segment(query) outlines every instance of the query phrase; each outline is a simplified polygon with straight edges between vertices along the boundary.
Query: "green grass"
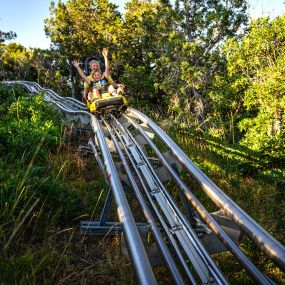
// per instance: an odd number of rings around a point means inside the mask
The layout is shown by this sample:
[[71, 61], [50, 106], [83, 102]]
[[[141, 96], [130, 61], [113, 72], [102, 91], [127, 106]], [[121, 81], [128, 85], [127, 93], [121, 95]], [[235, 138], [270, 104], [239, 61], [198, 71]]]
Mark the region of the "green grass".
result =
[[[89, 278], [96, 278], [99, 284], [113, 284], [117, 283], [117, 277], [109, 273], [108, 251], [100, 252], [104, 242], [82, 234], [78, 230], [79, 221], [85, 219], [94, 219], [98, 218], [107, 190], [106, 185], [94, 158], [82, 159], [79, 152], [70, 147], [69, 138], [65, 136], [67, 126], [62, 126], [60, 117], [57, 112], [45, 104], [42, 97], [28, 97], [20, 88], [7, 89], [0, 87], [0, 114], [1, 118], [0, 127], [0, 150], [1, 154], [0, 165], [0, 245], [1, 259], [0, 264], [1, 284], [69, 284], [70, 279], [76, 283], [88, 283]], [[113, 253], [120, 249], [107, 238], [105, 243], [110, 245], [109, 251]], [[87, 241], [91, 239], [95, 244], [91, 247]], [[91, 259], [86, 263], [87, 255]], [[91, 256], [94, 252], [96, 259]], [[124, 258], [116, 256], [113, 258]]]
[[[80, 233], [78, 226], [80, 220], [98, 219], [108, 189], [93, 156], [83, 157], [74, 147], [70, 126], [63, 125], [57, 112], [45, 104], [41, 96], [30, 98], [19, 87], [8, 90], [0, 86], [0, 231], [0, 276], [2, 284], [91, 284], [136, 284], [131, 264], [122, 256], [120, 246], [120, 237], [99, 237]], [[260, 157], [249, 151], [228, 145], [211, 137], [193, 133], [186, 133], [174, 127], [169, 129], [169, 133], [199, 167], [239, 205], [267, 230], [284, 244], [285, 239], [284, 184], [284, 169], [280, 168], [271, 169]], [[249, 239], [243, 238], [239, 245], [262, 270], [279, 284], [285, 284], [284, 274], [271, 263], [256, 247]], [[228, 253], [213, 256], [220, 267], [226, 270], [226, 275], [233, 284], [254, 284]], [[217, 208], [197, 186], [185, 172], [183, 177], [210, 212]], [[165, 283], [170, 284], [169, 275], [165, 267], [154, 268], [160, 284]], [[114, 208], [110, 220], [118, 220]], [[136, 210], [139, 206], [134, 202], [131, 207]], [[127, 197], [133, 198], [128, 192]]]
[[[282, 167], [270, 169], [267, 164], [262, 162], [260, 156], [256, 156], [250, 151], [241, 150], [238, 146], [231, 146], [222, 141], [218, 141], [206, 135], [182, 131], [177, 128], [173, 127], [168, 130], [169, 135], [176, 141], [195, 164], [216, 184], [237, 204], [271, 234], [284, 245], [285, 243], [285, 194], [284, 190], [285, 176], [285, 171]], [[243, 238], [239, 244], [241, 249], [249, 256], [251, 260], [269, 276], [279, 284], [285, 284], [285, 274], [278, 268], [265, 256], [258, 250], [256, 245], [248, 238]], [[226, 270], [228, 279], [234, 284], [254, 284], [232, 258], [228, 253], [214, 256], [220, 266]], [[213, 203], [196, 184], [188, 174], [182, 174], [182, 176], [196, 195], [203, 203], [210, 212], [217, 209]]]

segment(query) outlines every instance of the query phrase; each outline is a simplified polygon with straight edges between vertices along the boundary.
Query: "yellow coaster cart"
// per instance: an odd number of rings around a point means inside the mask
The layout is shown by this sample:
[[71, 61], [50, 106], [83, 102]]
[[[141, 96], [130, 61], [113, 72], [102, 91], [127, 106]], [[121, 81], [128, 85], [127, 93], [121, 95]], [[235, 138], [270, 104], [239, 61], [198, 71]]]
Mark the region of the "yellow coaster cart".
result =
[[96, 114], [100, 115], [108, 113], [118, 113], [116, 114], [123, 113], [127, 108], [127, 99], [122, 95], [112, 96], [111, 97], [109, 93], [103, 93], [101, 99], [95, 99], [95, 100], [91, 102], [88, 99], [86, 105], [90, 112]]
[[[86, 101], [86, 105], [90, 112], [96, 114], [101, 115], [107, 113], [121, 114], [122, 113], [127, 109], [127, 100], [123, 94], [123, 91], [120, 87], [117, 92], [119, 95], [116, 96], [112, 96], [108, 93], [103, 93], [101, 99], [96, 99], [91, 101], [87, 99]], [[92, 60], [96, 60], [98, 61], [100, 65], [101, 71], [105, 72], [105, 67], [100, 57], [96, 56], [91, 56], [86, 59], [85, 64], [85, 73], [90, 75], [90, 71], [89, 64]]]

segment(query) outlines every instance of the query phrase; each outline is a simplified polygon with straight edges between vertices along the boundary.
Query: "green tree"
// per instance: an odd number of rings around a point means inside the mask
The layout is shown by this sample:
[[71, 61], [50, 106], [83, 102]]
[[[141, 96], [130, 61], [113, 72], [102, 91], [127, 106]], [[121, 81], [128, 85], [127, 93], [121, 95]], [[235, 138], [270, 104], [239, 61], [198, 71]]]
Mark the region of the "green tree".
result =
[[230, 37], [239, 34], [241, 25], [246, 25], [247, 21], [246, 10], [247, 6], [245, 1], [204, 1], [206, 0], [192, 1], [186, 0], [184, 1], [176, 1], [175, 9], [176, 11], [176, 21], [174, 21], [173, 31], [170, 35], [166, 44], [167, 48], [165, 54], [161, 59], [167, 64], [168, 75], [163, 83], [165, 90], [169, 90], [174, 94], [173, 101], [174, 110], [179, 110], [185, 121], [185, 113], [188, 113], [191, 121], [191, 117], [199, 124], [205, 127], [205, 122], [211, 106], [208, 94], [214, 77], [218, 73], [222, 71], [224, 66], [220, 54], [220, 45]]
[[9, 40], [13, 39], [17, 37], [16, 33], [12, 32], [13, 31], [8, 32], [4, 32], [0, 30], [0, 79], [3, 79], [4, 77], [4, 69], [2, 55], [5, 50], [5, 43], [4, 45], [5, 40]]
[[123, 32], [120, 38], [120, 43], [123, 49], [117, 52], [120, 65], [123, 71], [122, 80], [128, 87], [129, 92], [136, 100], [140, 104], [150, 104], [150, 101], [158, 101], [158, 93], [155, 87], [155, 79], [153, 75], [153, 71], [155, 67], [155, 60], [160, 55], [159, 51], [160, 47], [156, 45], [158, 42], [157, 38], [161, 36], [168, 27], [169, 26], [161, 22], [161, 14], [166, 11], [157, 3], [151, 3], [151, 1], [142, 1], [134, 0], [126, 3], [126, 11], [124, 18]]
[[6, 40], [11, 40], [17, 37], [16, 33], [12, 31], [6, 32], [0, 31], [0, 43], [5, 41]]
[[1, 76], [3, 79], [18, 80], [26, 79], [27, 80], [33, 80], [35, 77], [35, 70], [31, 67], [30, 60], [31, 55], [29, 51], [27, 51], [25, 47], [19, 44], [11, 43], [3, 46], [3, 51], [1, 56], [2, 68]]
[[280, 162], [284, 157], [284, 127], [285, 89], [284, 85], [285, 71], [284, 65], [285, 61], [284, 53], [285, 51], [285, 15], [272, 20], [265, 18], [261, 18], [252, 22], [247, 34], [242, 40], [234, 39], [230, 39], [224, 48], [227, 61], [227, 74], [224, 81], [216, 77], [216, 86], [226, 86], [224, 95], [220, 92], [213, 91], [212, 96], [217, 100], [219, 96], [223, 102], [228, 101], [231, 108], [224, 111], [227, 112], [232, 112], [236, 106], [236, 117], [233, 124], [241, 131], [243, 135], [240, 143], [255, 151], [259, 151], [272, 157]]
[[[239, 34], [241, 26], [247, 24], [246, 9], [246, 1], [177, 1], [174, 8], [169, 1], [142, 1], [132, 0], [126, 4], [125, 25], [124, 55], [119, 58], [125, 61], [123, 79], [133, 86], [132, 91], [141, 100], [147, 98], [160, 104], [163, 98], [166, 103], [170, 112], [181, 123], [189, 122], [204, 125], [209, 110], [211, 101], [208, 95], [214, 77], [218, 72], [222, 72], [224, 65], [220, 53], [220, 46], [228, 37]], [[138, 90], [139, 83], [145, 81], [145, 88]]]
[[66, 64], [66, 60], [61, 57], [57, 50], [51, 50], [31, 49], [30, 52], [31, 56], [30, 57], [30, 63], [32, 67], [36, 70], [36, 81], [41, 85], [45, 87], [49, 87], [63, 96], [70, 96], [70, 86], [67, 84], [69, 79], [69, 73], [68, 68]]
[[66, 63], [56, 50], [43, 50], [36, 48], [35, 49], [31, 48], [27, 49], [21, 45], [15, 43], [11, 43], [7, 45], [2, 44], [2, 49], [3, 49], [0, 61], [1, 67], [1, 72], [0, 76], [2, 80], [23, 80], [36, 81], [42, 86], [51, 88], [63, 96], [70, 94], [70, 88], [67, 83], [69, 78], [69, 75]]
[[45, 30], [47, 35], [50, 36], [54, 47], [62, 58], [63, 59], [67, 60], [70, 74], [70, 81], [72, 85], [72, 94], [75, 95], [75, 76], [71, 61], [75, 58], [84, 58], [88, 55], [101, 53], [102, 47], [108, 47], [116, 43], [117, 39], [117, 35], [116, 31], [120, 30], [121, 20], [120, 15], [117, 10], [117, 6], [111, 3], [107, 0], [98, 0], [94, 1], [90, 0], [69, 0], [65, 3], [59, 1], [57, 7], [52, 1], [50, 8], [50, 18], [45, 20]]

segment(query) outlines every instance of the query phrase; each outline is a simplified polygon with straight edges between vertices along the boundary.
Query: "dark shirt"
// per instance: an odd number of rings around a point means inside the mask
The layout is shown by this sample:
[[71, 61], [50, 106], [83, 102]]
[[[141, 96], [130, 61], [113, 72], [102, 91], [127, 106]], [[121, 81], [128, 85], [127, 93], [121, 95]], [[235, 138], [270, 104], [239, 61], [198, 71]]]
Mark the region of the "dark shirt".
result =
[[105, 76], [101, 79], [96, 81], [91, 81], [89, 85], [94, 88], [94, 87], [98, 89], [100, 91], [104, 90], [105, 91], [107, 90], [108, 84], [108, 80]]

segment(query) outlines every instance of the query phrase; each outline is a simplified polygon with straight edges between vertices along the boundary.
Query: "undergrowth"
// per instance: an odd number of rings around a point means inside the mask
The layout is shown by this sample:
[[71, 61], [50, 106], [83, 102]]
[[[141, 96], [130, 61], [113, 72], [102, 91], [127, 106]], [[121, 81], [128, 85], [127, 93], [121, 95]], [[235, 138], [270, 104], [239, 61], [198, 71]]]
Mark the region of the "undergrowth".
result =
[[[167, 129], [168, 133], [185, 152], [196, 165], [239, 206], [278, 240], [285, 245], [285, 193], [284, 189], [285, 179], [285, 175], [284, 162], [276, 163], [269, 158], [246, 149], [237, 145], [231, 145], [212, 137], [208, 134], [203, 134], [183, 129], [183, 130], [173, 125]], [[285, 274], [271, 262], [257, 247], [254, 242], [247, 238], [243, 237], [239, 245], [242, 250], [249, 256], [251, 260], [269, 276], [279, 284], [285, 284]], [[221, 268], [225, 270], [227, 278], [234, 284], [254, 284], [245, 273], [239, 264], [233, 261], [229, 253], [216, 255], [215, 258]], [[182, 176], [195, 194], [203, 203], [210, 212], [216, 211], [217, 207], [195, 183], [190, 175], [184, 173]]]
[[87, 220], [98, 219], [108, 189], [93, 157], [84, 159], [70, 141], [70, 127], [62, 124], [61, 117], [53, 108], [45, 103], [42, 96], [28, 96], [19, 86], [7, 89], [0, 85], [0, 186], [1, 190], [0, 195], [0, 276], [1, 284], [91, 284], [119, 284], [128, 279], [131, 285], [134, 279], [130, 265], [120, 253], [120, 248], [117, 237], [111, 238], [107, 236], [100, 238], [82, 234], [78, 228], [80, 220]]
[[[137, 284], [131, 265], [121, 254], [119, 234], [112, 238], [108, 236], [100, 237], [81, 233], [78, 229], [79, 220], [97, 220], [108, 190], [94, 157], [83, 158], [72, 145], [70, 127], [62, 124], [59, 114], [43, 101], [43, 96], [30, 97], [19, 88], [6, 89], [0, 86], [0, 190], [0, 279], [3, 284]], [[205, 134], [190, 132], [169, 124], [168, 132], [203, 172], [207, 175], [240, 206], [269, 232], [284, 244], [285, 239], [284, 168], [281, 162], [273, 162], [263, 156], [225, 143]], [[251, 240], [243, 238], [240, 243], [242, 250], [270, 277], [278, 283], [284, 283], [284, 274], [278, 269], [259, 251]], [[225, 270], [227, 278], [234, 284], [253, 284], [240, 266], [228, 253], [213, 256], [219, 266]], [[188, 174], [181, 175], [210, 212], [218, 209], [193, 181]], [[159, 267], [154, 270], [160, 284], [171, 282], [164, 267]], [[110, 220], [117, 218], [114, 210]]]

